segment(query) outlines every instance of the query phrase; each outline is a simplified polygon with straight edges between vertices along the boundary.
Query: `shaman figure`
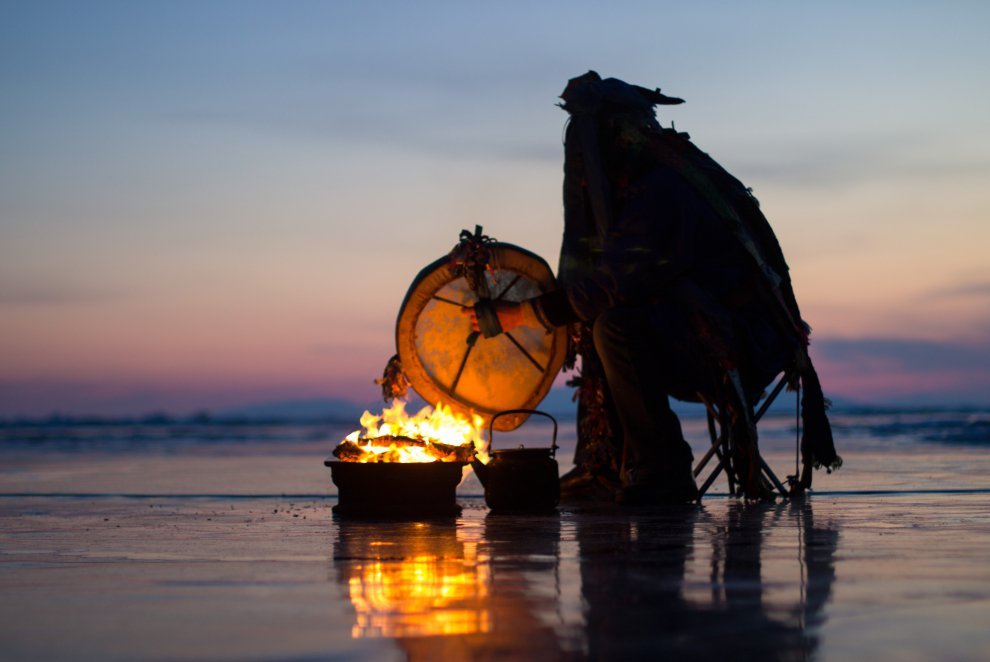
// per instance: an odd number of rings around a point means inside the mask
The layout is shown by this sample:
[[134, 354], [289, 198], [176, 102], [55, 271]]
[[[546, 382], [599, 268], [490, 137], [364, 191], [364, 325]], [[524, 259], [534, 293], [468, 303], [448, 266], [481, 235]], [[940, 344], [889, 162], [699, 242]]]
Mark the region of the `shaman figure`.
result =
[[680, 104], [681, 99], [590, 72], [568, 82], [560, 105], [570, 116], [564, 143], [564, 232], [556, 290], [520, 303], [500, 303], [495, 312], [504, 331], [522, 325], [553, 327], [571, 324], [583, 361], [579, 380], [579, 444], [575, 470], [565, 478], [564, 488], [591, 478], [616, 483], [619, 503], [688, 502], [699, 496], [692, 473], [693, 457], [668, 398], [707, 403], [722, 412], [736, 453], [729, 460], [747, 498], [763, 497], [753, 407], [775, 376], [784, 371], [803, 389], [804, 470], [791, 484], [795, 491], [810, 487], [812, 466], [838, 466], [822, 392], [807, 352], [809, 327], [802, 321], [779, 244], [751, 192], [692, 143], [686, 134], [660, 127], [654, 106]]

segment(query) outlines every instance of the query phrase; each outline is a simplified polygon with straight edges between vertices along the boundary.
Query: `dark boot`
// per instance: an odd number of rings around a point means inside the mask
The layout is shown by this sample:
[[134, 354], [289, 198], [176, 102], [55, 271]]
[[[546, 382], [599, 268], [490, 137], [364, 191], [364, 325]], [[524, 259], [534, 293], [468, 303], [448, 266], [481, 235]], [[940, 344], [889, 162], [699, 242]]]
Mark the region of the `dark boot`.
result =
[[690, 463], [668, 468], [661, 472], [643, 475], [631, 470], [627, 471], [625, 483], [616, 495], [616, 503], [629, 506], [675, 504], [691, 503], [700, 499]]

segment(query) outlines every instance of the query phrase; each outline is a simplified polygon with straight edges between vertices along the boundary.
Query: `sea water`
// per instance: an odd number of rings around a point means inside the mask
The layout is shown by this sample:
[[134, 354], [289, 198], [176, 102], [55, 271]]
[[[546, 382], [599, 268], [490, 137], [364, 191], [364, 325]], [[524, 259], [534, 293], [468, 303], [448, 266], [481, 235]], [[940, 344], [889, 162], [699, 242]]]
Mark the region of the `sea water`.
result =
[[[333, 496], [335, 492], [323, 463], [343, 437], [357, 427], [356, 422], [326, 421], [228, 421], [205, 418], [179, 420], [158, 416], [134, 420], [77, 420], [54, 418], [42, 421], [0, 421], [0, 477], [4, 493], [134, 494], [138, 493], [297, 494]], [[824, 492], [915, 490], [969, 490], [990, 488], [990, 408], [935, 409], [838, 409], [829, 413], [836, 447], [844, 463], [836, 472], [815, 471], [814, 490]], [[800, 469], [800, 421], [792, 414], [773, 413], [759, 422], [760, 451], [781, 482]], [[494, 448], [550, 447], [554, 440], [552, 425], [543, 417], [534, 417], [512, 433], [495, 432]], [[699, 459], [710, 445], [707, 421], [698, 410], [681, 411], [683, 433]], [[562, 474], [571, 468], [577, 436], [573, 417], [559, 416], [556, 457]], [[480, 495], [480, 487], [467, 471], [459, 494]], [[722, 477], [713, 484], [712, 494], [724, 493], [727, 487]]]

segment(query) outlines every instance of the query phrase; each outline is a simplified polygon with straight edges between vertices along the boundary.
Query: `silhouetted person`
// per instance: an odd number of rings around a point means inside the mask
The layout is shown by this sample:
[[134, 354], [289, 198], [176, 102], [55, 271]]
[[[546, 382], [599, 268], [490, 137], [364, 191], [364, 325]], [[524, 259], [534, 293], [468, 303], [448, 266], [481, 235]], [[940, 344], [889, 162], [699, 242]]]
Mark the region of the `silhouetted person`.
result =
[[[816, 452], [805, 451], [807, 486], [812, 462], [828, 465], [836, 460], [820, 390], [806, 351], [808, 327], [801, 322], [779, 246], [750, 192], [692, 144], [685, 135], [658, 125], [654, 105], [682, 104], [682, 100], [591, 72], [571, 80], [560, 98], [571, 119], [566, 131], [564, 174], [564, 233], [556, 291], [519, 303], [500, 303], [495, 310], [503, 331], [522, 325], [553, 327], [569, 325], [584, 332], [582, 388], [602, 391], [581, 401], [605, 403], [578, 415], [598, 417], [594, 426], [579, 425], [579, 471], [607, 473], [610, 453], [621, 483], [620, 503], [686, 502], [697, 498], [690, 451], [668, 398], [713, 402], [729, 411], [736, 455], [731, 460], [747, 496], [761, 496], [755, 424], [751, 419], [752, 406], [778, 372], [793, 366], [806, 384], [805, 422]], [[586, 428], [597, 430], [598, 439], [581, 439]], [[594, 379], [599, 362], [605, 379]], [[617, 421], [622, 430], [610, 430], [609, 422]], [[603, 446], [589, 451], [589, 443]]]

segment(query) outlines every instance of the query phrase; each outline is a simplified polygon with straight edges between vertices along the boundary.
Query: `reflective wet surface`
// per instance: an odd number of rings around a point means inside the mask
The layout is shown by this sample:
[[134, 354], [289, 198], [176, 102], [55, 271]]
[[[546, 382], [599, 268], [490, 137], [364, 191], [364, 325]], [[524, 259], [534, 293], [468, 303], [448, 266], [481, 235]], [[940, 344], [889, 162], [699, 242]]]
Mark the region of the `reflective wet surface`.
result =
[[835, 582], [835, 561], [840, 535], [836, 522], [816, 522], [812, 504], [754, 508], [734, 501], [703, 508], [676, 508], [625, 514], [610, 507], [564, 511], [558, 516], [469, 516], [458, 522], [338, 524], [333, 560], [339, 581], [348, 585], [356, 619], [354, 636], [393, 637], [404, 652], [425, 655], [431, 645], [480, 657], [510, 652], [524, 654], [538, 651], [541, 657], [627, 659], [638, 656], [671, 655], [675, 660], [754, 656], [802, 660], [817, 649], [819, 628]]
[[976, 493], [822, 497], [802, 503], [751, 505], [724, 498], [709, 499], [703, 506], [624, 512], [609, 506], [561, 509], [557, 516], [492, 515], [477, 498], [464, 498], [461, 517], [426, 521], [350, 521], [333, 518], [329, 499], [287, 503], [277, 498], [28, 498], [0, 500], [2, 530], [0, 632], [11, 659], [488, 659], [506, 657], [541, 659], [916, 659], [986, 659], [990, 613], [990, 494]]

